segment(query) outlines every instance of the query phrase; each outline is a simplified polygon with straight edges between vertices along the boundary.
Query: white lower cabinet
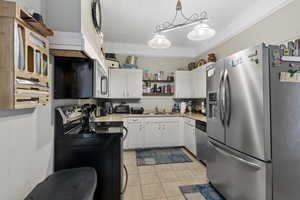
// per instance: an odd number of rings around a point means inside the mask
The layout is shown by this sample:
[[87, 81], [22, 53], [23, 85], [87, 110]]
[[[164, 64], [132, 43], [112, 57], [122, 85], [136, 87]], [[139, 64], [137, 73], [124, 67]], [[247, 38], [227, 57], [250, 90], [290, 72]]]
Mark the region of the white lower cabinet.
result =
[[144, 130], [143, 125], [144, 127], [143, 120], [141, 119], [127, 119], [124, 121], [124, 125], [128, 130], [128, 134], [125, 140], [124, 141], [124, 149], [133, 149], [144, 148], [145, 143]]
[[173, 122], [169, 122], [161, 123], [161, 146], [164, 147], [181, 146], [181, 138], [180, 127], [179, 121], [175, 121]]
[[152, 117], [154, 118], [128, 118], [124, 120], [124, 125], [128, 130], [128, 134], [124, 142], [124, 148], [127, 149], [150, 148], [159, 147], [169, 147], [184, 146], [192, 153], [196, 156], [196, 149], [195, 126], [195, 120], [184, 118], [185, 119], [175, 117], [171, 118], [163, 117], [158, 118]]
[[135, 119], [131, 118], [124, 120], [124, 126], [128, 129], [128, 133], [127, 137], [124, 142], [124, 148], [127, 149], [148, 148], [159, 147], [163, 147], [182, 146], [183, 141], [180, 129], [180, 118], [136, 118]]
[[196, 148], [196, 144], [195, 127], [195, 120], [189, 119], [184, 119], [184, 146], [192, 153], [196, 156], [197, 152]]
[[144, 122], [145, 124], [144, 128], [145, 127], [144, 131], [145, 135], [145, 148], [160, 147], [161, 145], [161, 130], [162, 128], [161, 123], [153, 122], [147, 120]]

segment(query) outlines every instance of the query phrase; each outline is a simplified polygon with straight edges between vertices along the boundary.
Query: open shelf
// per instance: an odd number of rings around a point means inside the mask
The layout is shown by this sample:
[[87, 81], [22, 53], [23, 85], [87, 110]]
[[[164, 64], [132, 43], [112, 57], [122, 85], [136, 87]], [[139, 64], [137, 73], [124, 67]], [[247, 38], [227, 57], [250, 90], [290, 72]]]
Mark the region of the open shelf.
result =
[[174, 80], [143, 80], [144, 82], [148, 82], [159, 83], [174, 83]]
[[36, 31], [42, 35], [46, 37], [48, 36], [52, 36], [54, 35], [53, 31], [46, 26], [46, 25], [41, 23], [34, 18], [28, 13], [24, 10], [20, 8], [20, 11], [19, 15], [21, 19], [25, 21], [28, 25], [32, 27], [32, 29]]
[[143, 96], [173, 96], [175, 95], [171, 93], [165, 94], [167, 93], [163, 94], [165, 93], [143, 93]]

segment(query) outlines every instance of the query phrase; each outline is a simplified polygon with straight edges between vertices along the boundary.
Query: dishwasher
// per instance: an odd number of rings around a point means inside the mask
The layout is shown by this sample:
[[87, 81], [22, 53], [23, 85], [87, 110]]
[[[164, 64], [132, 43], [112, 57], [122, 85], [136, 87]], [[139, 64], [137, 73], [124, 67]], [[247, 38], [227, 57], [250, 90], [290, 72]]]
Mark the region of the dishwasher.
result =
[[206, 133], [206, 122], [198, 121], [197, 119], [196, 124], [196, 134], [195, 132], [196, 138], [197, 158], [200, 161], [204, 164], [206, 165], [207, 163], [208, 156], [209, 152], [209, 148], [208, 137]]

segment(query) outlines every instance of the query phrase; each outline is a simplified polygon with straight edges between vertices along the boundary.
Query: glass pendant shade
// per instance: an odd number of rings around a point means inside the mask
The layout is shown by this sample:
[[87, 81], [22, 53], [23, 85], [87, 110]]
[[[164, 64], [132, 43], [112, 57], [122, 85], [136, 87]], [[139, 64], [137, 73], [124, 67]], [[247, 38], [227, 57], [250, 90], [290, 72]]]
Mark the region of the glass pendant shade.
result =
[[151, 48], [158, 49], [166, 49], [171, 47], [171, 42], [163, 35], [159, 34], [155, 34], [153, 38], [154, 39], [151, 39], [148, 43], [148, 44]]
[[206, 40], [211, 38], [215, 36], [216, 32], [216, 31], [209, 26], [209, 25], [202, 23], [198, 25], [194, 27], [194, 28], [187, 36], [189, 40], [198, 41]]

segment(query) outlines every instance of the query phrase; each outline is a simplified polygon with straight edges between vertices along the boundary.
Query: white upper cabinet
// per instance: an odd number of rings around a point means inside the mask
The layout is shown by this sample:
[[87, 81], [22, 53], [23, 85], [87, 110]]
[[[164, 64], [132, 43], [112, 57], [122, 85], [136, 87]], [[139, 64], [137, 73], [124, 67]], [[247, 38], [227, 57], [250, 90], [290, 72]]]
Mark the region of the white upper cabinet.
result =
[[126, 72], [125, 72], [122, 70], [110, 70], [109, 77], [109, 98], [126, 98], [126, 91], [127, 81]]
[[204, 67], [199, 67], [196, 69], [192, 71], [192, 98], [206, 98], [206, 67], [202, 66]]
[[142, 70], [121, 69], [112, 69], [110, 70], [109, 83], [110, 81], [109, 88], [109, 98], [122, 99], [135, 99], [142, 98], [142, 79], [143, 77]]
[[176, 71], [175, 78], [175, 98], [192, 98], [192, 88], [191, 90], [192, 84], [192, 73], [189, 71]]
[[142, 94], [143, 88], [142, 84], [143, 82], [143, 71], [141, 70], [128, 70], [127, 75], [127, 87], [126, 94], [127, 98], [142, 98]]
[[212, 64], [213, 63], [207, 63], [206, 65], [198, 67], [192, 71], [176, 71], [175, 81], [176, 87], [175, 98], [181, 99], [198, 98], [206, 98], [206, 68]]

